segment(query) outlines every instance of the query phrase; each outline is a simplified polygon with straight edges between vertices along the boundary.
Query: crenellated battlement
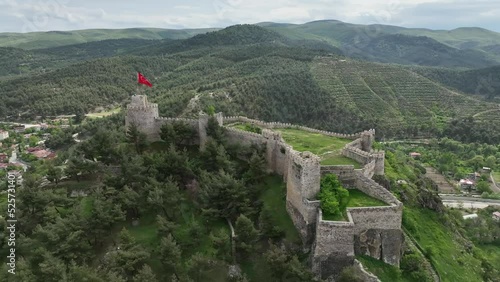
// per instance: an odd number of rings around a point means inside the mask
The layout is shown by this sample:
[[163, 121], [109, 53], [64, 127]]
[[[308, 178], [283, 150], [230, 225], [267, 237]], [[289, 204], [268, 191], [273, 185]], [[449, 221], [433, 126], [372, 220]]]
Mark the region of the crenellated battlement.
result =
[[158, 105], [156, 104], [148, 104], [150, 105], [143, 106], [127, 105], [127, 109], [130, 110], [138, 110], [151, 109], [158, 108]]
[[242, 116], [232, 116], [230, 117], [224, 117], [224, 123], [232, 123], [236, 122], [249, 123], [265, 128], [269, 129], [280, 128], [293, 128], [302, 130], [307, 131], [313, 133], [317, 133], [333, 137], [348, 139], [356, 139], [360, 137], [363, 133], [370, 134], [374, 135], [374, 131], [373, 129], [366, 131], [358, 133], [352, 134], [344, 134], [338, 133], [322, 130], [316, 129], [294, 124], [289, 123], [273, 122], [266, 122], [258, 120], [252, 119]]
[[[265, 122], [241, 116], [224, 117], [221, 112], [215, 115], [220, 126], [235, 122], [250, 123], [263, 128], [261, 134], [247, 131], [225, 125], [226, 136], [229, 143], [242, 143], [248, 145], [257, 145], [265, 148], [268, 170], [283, 176], [286, 186], [286, 209], [299, 233], [306, 248], [311, 248], [313, 270], [320, 278], [325, 279], [331, 276], [336, 277], [344, 267], [354, 264], [354, 254], [370, 255], [393, 265], [398, 265], [401, 254], [400, 250], [402, 245], [401, 232], [402, 204], [391, 193], [370, 178], [375, 174], [383, 175], [385, 152], [372, 149], [376, 130], [370, 129], [354, 134], [341, 134], [288, 123], [274, 122]], [[368, 195], [387, 203], [385, 207], [347, 208], [348, 221], [340, 222], [323, 220], [319, 201], [316, 197], [320, 190], [321, 176], [330, 173], [336, 174], [346, 187], [359, 190]], [[283, 140], [282, 135], [276, 128], [293, 128], [323, 135], [353, 140], [342, 149], [342, 155], [355, 160], [363, 165], [362, 169], [354, 169], [353, 165], [333, 166], [321, 166], [320, 157], [310, 152], [298, 152]], [[191, 143], [199, 144], [202, 151], [207, 138], [206, 128], [210, 117], [202, 113], [197, 119], [159, 117], [157, 104], [149, 103], [146, 96], [135, 95], [127, 109], [126, 124], [135, 123], [141, 131], [145, 132], [150, 140], [159, 140], [159, 134], [162, 124], [181, 121], [191, 125], [198, 132], [198, 139]], [[365, 242], [371, 235], [381, 239], [382, 245], [375, 251], [368, 247], [373, 242]]]
[[179, 122], [198, 122], [198, 119], [180, 118], [161, 117], [160, 117], [157, 117], [154, 119], [162, 121]]

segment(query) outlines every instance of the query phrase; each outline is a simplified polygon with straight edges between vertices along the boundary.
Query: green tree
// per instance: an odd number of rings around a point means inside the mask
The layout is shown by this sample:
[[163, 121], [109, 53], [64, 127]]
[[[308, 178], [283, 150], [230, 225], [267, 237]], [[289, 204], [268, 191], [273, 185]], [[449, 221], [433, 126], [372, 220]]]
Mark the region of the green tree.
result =
[[261, 233], [267, 237], [272, 238], [277, 238], [281, 237], [285, 234], [284, 233], [279, 227], [274, 220], [272, 215], [272, 211], [268, 206], [264, 206], [260, 213], [259, 218], [259, 228]]
[[115, 250], [110, 251], [106, 256], [106, 260], [105, 267], [109, 270], [125, 277], [130, 277], [138, 274], [149, 257], [149, 253], [145, 251], [142, 247], [135, 242], [135, 238], [131, 235], [127, 229], [123, 228], [119, 235], [118, 246]]
[[222, 218], [234, 218], [239, 214], [254, 214], [255, 210], [251, 206], [251, 202], [249, 196], [249, 190], [245, 188], [242, 182], [236, 179], [229, 174], [223, 171], [220, 171], [216, 174], [204, 172], [201, 173], [200, 178], [201, 190], [199, 195], [201, 202], [203, 205], [203, 212], [208, 216]]
[[104, 239], [108, 233], [113, 224], [117, 222], [125, 219], [125, 215], [122, 210], [120, 205], [118, 205], [112, 202], [111, 199], [105, 199], [102, 190], [98, 189], [94, 195], [94, 199], [90, 216], [87, 220], [86, 225], [86, 230], [89, 237], [93, 239], [94, 245], [98, 243], [102, 243]]
[[208, 123], [206, 129], [207, 135], [212, 138], [218, 143], [221, 144], [225, 144], [225, 131], [224, 127], [220, 126], [215, 116], [210, 116], [208, 120]]
[[252, 221], [244, 215], [240, 215], [236, 221], [235, 227], [236, 243], [236, 248], [241, 251], [244, 255], [246, 255], [255, 249], [255, 244], [259, 238], [259, 232], [255, 228]]
[[257, 183], [261, 181], [266, 175], [267, 164], [266, 161], [263, 156], [258, 154], [254, 152], [251, 157], [248, 163], [249, 167], [247, 171], [245, 173], [243, 177], [248, 183]]
[[57, 185], [63, 176], [63, 172], [61, 168], [57, 167], [55, 167], [52, 165], [50, 166], [49, 167], [47, 173], [47, 180], [56, 184]]
[[342, 186], [336, 175], [332, 174], [329, 174], [321, 179], [321, 188], [318, 198], [321, 202], [321, 208], [325, 215], [336, 216], [340, 216], [346, 209], [349, 197], [349, 191], [342, 187]]
[[480, 180], [482, 181], [477, 182], [476, 187], [477, 191], [481, 193], [485, 193], [484, 192], [488, 193], [492, 193], [492, 191], [490, 187], [490, 184], [486, 181]]
[[209, 236], [211, 243], [212, 247], [216, 250], [217, 256], [218, 258], [223, 260], [228, 261], [231, 256], [231, 241], [230, 234], [226, 231], [223, 229], [219, 229], [219, 230], [215, 232], [211, 232]]
[[196, 253], [188, 260], [187, 265], [187, 271], [191, 279], [196, 282], [200, 282], [207, 281], [208, 274], [216, 268], [219, 263], [213, 259], [204, 255], [200, 253]]
[[134, 276], [132, 281], [135, 282], [146, 282], [144, 281], [150, 282], [154, 282], [158, 281], [155, 274], [154, 273], [149, 265], [145, 264], [141, 270]]
[[156, 220], [156, 222], [158, 226], [158, 235], [161, 237], [166, 236], [170, 234], [172, 234], [173, 230], [178, 226], [173, 222], [168, 220], [164, 217], [160, 215], [157, 215]]
[[174, 239], [170, 233], [168, 236], [162, 238], [159, 248], [159, 257], [161, 262], [166, 269], [174, 272], [177, 276], [179, 275], [178, 270], [180, 266], [181, 258], [181, 251], [179, 247]]
[[178, 208], [182, 199], [177, 182], [170, 176], [165, 183], [153, 182], [149, 187], [149, 191], [147, 199], [147, 203], [149, 204], [151, 209], [156, 210], [162, 211], [165, 216], [170, 220], [174, 220], [178, 210]]
[[138, 154], [141, 154], [147, 146], [148, 145], [146, 133], [145, 135], [143, 132], [140, 132], [136, 124], [132, 123], [129, 127], [127, 131], [127, 139], [129, 143], [133, 144], [135, 149]]
[[174, 145], [176, 144], [177, 136], [177, 134], [172, 123], [166, 123], [160, 127], [160, 138], [168, 144], [169, 146], [173, 144]]
[[297, 256], [289, 254], [285, 250], [280, 248], [273, 244], [271, 244], [268, 250], [264, 255], [267, 263], [268, 264], [274, 278], [278, 281], [291, 281], [295, 282], [304, 281], [313, 281], [314, 276], [312, 274], [298, 259]]
[[485, 161], [485, 165], [490, 168], [494, 169], [496, 168], [497, 158], [495, 156], [491, 155], [487, 157]]

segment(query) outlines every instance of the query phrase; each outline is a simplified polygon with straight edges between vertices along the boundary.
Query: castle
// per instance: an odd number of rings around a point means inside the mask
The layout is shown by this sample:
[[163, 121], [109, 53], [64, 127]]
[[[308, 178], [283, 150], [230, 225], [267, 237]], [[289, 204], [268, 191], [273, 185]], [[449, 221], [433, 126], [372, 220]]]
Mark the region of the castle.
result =
[[[404, 238], [401, 226], [403, 205], [394, 195], [371, 179], [375, 175], [384, 175], [384, 151], [372, 151], [375, 131], [370, 130], [355, 134], [340, 134], [284, 123], [258, 121], [242, 117], [225, 117], [220, 112], [215, 116], [220, 126], [230, 123], [239, 122], [251, 123], [263, 128], [262, 135], [226, 126], [226, 132], [229, 142], [265, 146], [266, 158], [268, 169], [282, 176], [287, 188], [286, 208], [301, 237], [304, 247], [311, 252], [312, 271], [320, 278], [336, 277], [345, 266], [360, 264], [355, 260], [355, 255], [368, 255], [392, 265], [398, 266], [402, 255]], [[309, 152], [297, 152], [281, 138], [281, 133], [273, 130], [275, 128], [291, 128], [353, 140], [342, 149], [342, 155], [357, 161], [364, 166], [360, 169], [355, 169], [352, 165], [332, 166], [321, 165], [319, 157]], [[329, 221], [324, 219], [320, 207], [320, 201], [315, 199], [320, 190], [320, 182], [321, 176], [330, 173], [336, 174], [347, 189], [356, 189], [387, 204], [387, 206], [347, 208], [348, 221]], [[201, 114], [198, 119], [165, 118], [159, 117], [157, 104], [149, 103], [146, 96], [133, 95], [131, 104], [127, 105], [126, 127], [133, 123], [152, 141], [160, 140], [159, 134], [161, 126], [166, 123], [176, 121], [183, 121], [195, 128], [200, 138], [196, 142], [202, 149], [207, 140], [206, 128], [209, 116]], [[376, 278], [366, 273], [368, 280], [377, 282]]]

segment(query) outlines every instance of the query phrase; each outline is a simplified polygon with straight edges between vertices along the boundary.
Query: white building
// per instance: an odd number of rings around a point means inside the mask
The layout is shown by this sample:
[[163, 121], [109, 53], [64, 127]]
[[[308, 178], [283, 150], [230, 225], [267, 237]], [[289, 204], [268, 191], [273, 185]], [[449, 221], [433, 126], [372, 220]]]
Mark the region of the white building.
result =
[[3, 140], [8, 138], [9, 137], [9, 133], [8, 131], [0, 130], [0, 140]]
[[465, 215], [463, 217], [464, 221], [466, 219], [471, 219], [476, 218], [479, 216], [475, 213], [471, 214]]

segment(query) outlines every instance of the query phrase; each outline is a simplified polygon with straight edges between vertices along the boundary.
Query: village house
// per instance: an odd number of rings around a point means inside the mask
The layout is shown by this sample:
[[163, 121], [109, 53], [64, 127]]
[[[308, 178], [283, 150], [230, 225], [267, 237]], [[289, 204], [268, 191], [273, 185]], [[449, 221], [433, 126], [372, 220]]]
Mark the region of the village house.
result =
[[474, 182], [479, 180], [479, 179], [481, 176], [481, 174], [477, 172], [473, 172], [475, 173], [470, 173], [467, 175], [467, 179], [468, 179]]
[[13, 127], [13, 129], [16, 133], [20, 133], [24, 132], [26, 128], [25, 127], [24, 125], [17, 125]]
[[0, 140], [3, 140], [9, 138], [9, 132], [4, 130], [0, 130]]
[[475, 213], [471, 214], [465, 215], [463, 217], [464, 221], [466, 219], [471, 219], [476, 218], [479, 216]]
[[421, 156], [421, 154], [417, 152], [413, 152], [409, 153], [409, 156], [415, 159], [420, 158]]
[[39, 159], [52, 159], [56, 157], [56, 153], [49, 150], [44, 149], [40, 147], [32, 147], [27, 149], [27, 152], [32, 155]]
[[491, 173], [491, 168], [487, 167], [483, 167], [481, 170], [482, 173], [487, 173], [485, 174]]
[[463, 190], [469, 191], [470, 190], [475, 190], [475, 187], [474, 182], [469, 179], [461, 179], [459, 182], [460, 188]]
[[3, 162], [1, 163], [8, 161], [9, 157], [6, 153], [0, 153], [0, 162]]
[[492, 218], [497, 221], [500, 221], [500, 212], [495, 212], [492, 214]]

